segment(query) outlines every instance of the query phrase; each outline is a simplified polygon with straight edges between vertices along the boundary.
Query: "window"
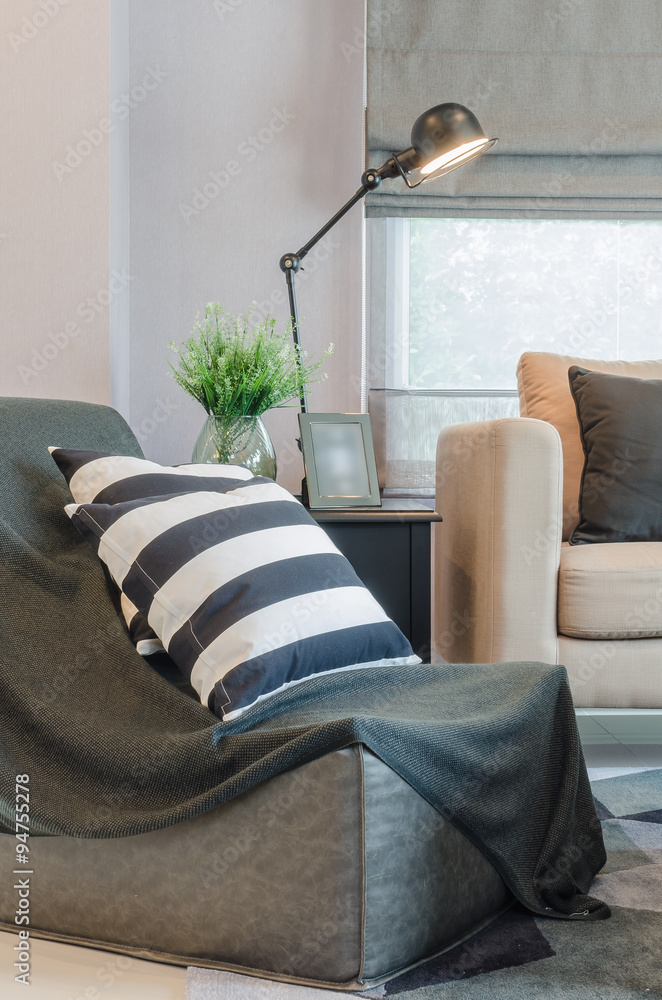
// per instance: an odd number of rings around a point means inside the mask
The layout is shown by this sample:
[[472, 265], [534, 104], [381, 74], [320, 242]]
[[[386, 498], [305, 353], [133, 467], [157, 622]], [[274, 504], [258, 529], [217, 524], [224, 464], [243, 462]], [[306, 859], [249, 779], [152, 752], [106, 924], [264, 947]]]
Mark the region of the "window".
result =
[[370, 335], [370, 410], [381, 409], [387, 486], [395, 492], [433, 488], [435, 440], [443, 424], [518, 414], [515, 371], [519, 356], [528, 349], [599, 358], [635, 360], [662, 356], [662, 223], [628, 221], [425, 218], [421, 219], [369, 219], [370, 275], [369, 327]]
[[514, 373], [519, 356], [526, 349], [613, 359], [657, 358], [662, 348], [662, 222], [431, 219], [389, 220], [400, 232], [394, 235], [404, 242], [403, 261], [407, 303], [403, 330], [408, 342], [402, 385], [413, 388], [454, 389], [503, 389], [515, 387]]

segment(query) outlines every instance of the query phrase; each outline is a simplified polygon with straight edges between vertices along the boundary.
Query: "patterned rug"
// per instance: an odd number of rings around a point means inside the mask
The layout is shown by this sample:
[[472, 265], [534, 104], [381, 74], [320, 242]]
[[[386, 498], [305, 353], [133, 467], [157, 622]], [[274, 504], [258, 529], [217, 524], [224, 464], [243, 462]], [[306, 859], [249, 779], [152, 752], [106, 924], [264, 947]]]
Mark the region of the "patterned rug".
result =
[[[584, 923], [536, 918], [522, 909], [512, 909], [466, 943], [380, 987], [357, 995], [370, 1000], [397, 997], [401, 1000], [629, 1000], [633, 998], [662, 998], [662, 769], [611, 768], [590, 771], [596, 806], [602, 822], [609, 862], [593, 884], [592, 892], [613, 907], [610, 920]], [[341, 994], [199, 969], [188, 969], [186, 1000], [301, 1000], [337, 997]]]
[[593, 769], [592, 786], [608, 852], [608, 863], [595, 881], [591, 892], [612, 906], [612, 917], [606, 921], [583, 923], [538, 919], [520, 909], [510, 910], [489, 927], [459, 947], [378, 988], [360, 995], [370, 1000], [396, 996], [401, 1000], [572, 1000], [625, 1000], [631, 998], [662, 998], [662, 769], [618, 769]]

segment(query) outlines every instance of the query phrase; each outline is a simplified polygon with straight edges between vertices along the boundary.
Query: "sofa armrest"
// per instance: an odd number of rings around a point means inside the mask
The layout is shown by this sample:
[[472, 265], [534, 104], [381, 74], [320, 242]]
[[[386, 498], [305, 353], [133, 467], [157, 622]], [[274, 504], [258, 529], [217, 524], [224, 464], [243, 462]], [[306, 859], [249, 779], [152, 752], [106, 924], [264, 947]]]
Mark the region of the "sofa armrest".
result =
[[447, 426], [439, 434], [436, 469], [436, 508], [444, 519], [435, 529], [434, 645], [437, 655], [450, 662], [503, 662], [513, 660], [558, 661], [557, 618], [557, 584], [562, 535], [562, 449], [559, 434], [551, 424], [535, 419], [513, 418]]

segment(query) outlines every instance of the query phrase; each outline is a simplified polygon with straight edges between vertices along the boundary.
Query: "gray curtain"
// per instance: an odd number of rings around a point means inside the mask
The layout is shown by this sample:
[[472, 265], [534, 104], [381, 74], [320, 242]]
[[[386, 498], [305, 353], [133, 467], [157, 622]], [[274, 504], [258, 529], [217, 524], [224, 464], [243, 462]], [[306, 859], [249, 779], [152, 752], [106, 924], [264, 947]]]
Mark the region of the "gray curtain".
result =
[[514, 0], [367, 0], [367, 141], [369, 165], [380, 166], [392, 152], [409, 147], [409, 132], [416, 117], [431, 106], [448, 101], [463, 103], [474, 112], [488, 135], [501, 140], [492, 151], [438, 180], [409, 191], [401, 180], [390, 181], [366, 201], [367, 216], [480, 216], [485, 217], [662, 219], [662, 3], [658, 0], [552, 0], [542, 3]]
[[449, 424], [498, 419], [519, 416], [519, 404], [516, 394], [491, 396], [465, 395], [448, 395], [438, 392], [379, 389], [370, 389], [368, 399], [380, 484], [385, 496], [435, 496], [435, 465], [437, 438], [441, 429]]

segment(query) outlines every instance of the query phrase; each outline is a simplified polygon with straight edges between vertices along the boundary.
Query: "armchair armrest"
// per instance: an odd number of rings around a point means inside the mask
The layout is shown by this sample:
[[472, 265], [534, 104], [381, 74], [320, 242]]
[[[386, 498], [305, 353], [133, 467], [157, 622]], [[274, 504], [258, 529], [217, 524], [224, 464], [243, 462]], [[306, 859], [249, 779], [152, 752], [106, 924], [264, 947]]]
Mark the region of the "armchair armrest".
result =
[[435, 526], [434, 646], [438, 655], [450, 662], [502, 662], [514, 660], [558, 661], [557, 618], [557, 583], [562, 535], [562, 495], [563, 475], [562, 448], [559, 434], [551, 424], [537, 419], [513, 418], [446, 426], [439, 435], [436, 468], [436, 506], [444, 522]]

